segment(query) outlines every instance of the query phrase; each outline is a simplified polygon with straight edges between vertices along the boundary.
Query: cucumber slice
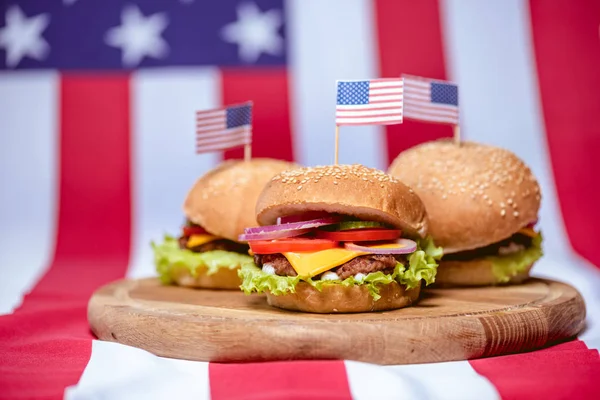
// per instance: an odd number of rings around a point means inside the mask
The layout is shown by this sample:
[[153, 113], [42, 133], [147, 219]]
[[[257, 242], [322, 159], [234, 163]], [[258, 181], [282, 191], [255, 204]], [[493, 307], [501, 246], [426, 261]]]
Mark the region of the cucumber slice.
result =
[[387, 225], [379, 222], [371, 221], [343, 221], [335, 226], [336, 230], [340, 231], [360, 229], [371, 228], [388, 228]]

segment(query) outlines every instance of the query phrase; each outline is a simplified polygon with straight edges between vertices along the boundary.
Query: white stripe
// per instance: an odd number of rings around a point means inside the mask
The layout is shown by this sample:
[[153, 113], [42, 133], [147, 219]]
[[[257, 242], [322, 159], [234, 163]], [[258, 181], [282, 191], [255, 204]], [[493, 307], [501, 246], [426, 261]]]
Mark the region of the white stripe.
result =
[[225, 120], [226, 121], [225, 117], [220, 117], [214, 118], [216, 117], [206, 118], [208, 119], [201, 118], [197, 119], [196, 123], [198, 127], [199, 126], [208, 125], [216, 123], [220, 123], [223, 124]]
[[380, 117], [376, 117], [354, 118], [337, 118], [336, 121], [338, 124], [351, 123], [372, 123], [397, 120], [403, 116], [400, 112], [399, 114], [394, 116]]
[[[294, 133], [294, 144], [297, 160], [304, 165], [333, 164], [334, 154], [336, 91], [336, 80], [376, 78], [378, 57], [374, 23], [375, 19], [371, 0], [358, 0], [354, 1], [336, 0], [321, 1], [289, 0], [286, 4], [286, 19], [288, 36], [291, 85], [292, 124]], [[340, 163], [361, 163], [371, 167], [385, 168], [384, 131], [380, 126], [365, 126], [340, 129]], [[352, 52], [347, 46], [352, 43]]]
[[443, 123], [454, 124], [458, 123], [458, 118], [446, 117], [420, 113], [414, 112], [405, 112], [404, 117], [408, 119], [414, 119], [422, 121], [427, 121]]
[[370, 82], [369, 86], [372, 90], [372, 88], [393, 87], [397, 87], [402, 88], [403, 84], [401, 80], [394, 80], [392, 81], [388, 81]]
[[23, 295], [29, 291], [45, 271], [51, 261], [55, 239], [57, 208], [58, 173], [57, 168], [59, 116], [59, 75], [52, 72], [11, 72], [0, 72], [0, 277], [0, 314], [10, 313], [21, 303]]
[[412, 92], [410, 92], [405, 93], [404, 98], [405, 102], [408, 102], [409, 100], [418, 101], [428, 102], [432, 99], [430, 93], [426, 94], [419, 94]]
[[378, 104], [384, 101], [402, 101], [403, 98], [401, 94], [399, 95], [370, 95], [369, 97], [370, 101], [372, 101], [379, 102], [375, 104]]
[[480, 400], [499, 399], [499, 395], [489, 381], [475, 372], [467, 361], [397, 366], [379, 366], [351, 361], [345, 361], [346, 371], [353, 400], [389, 399], [405, 399]]
[[430, 90], [431, 86], [431, 83], [427, 81], [415, 80], [405, 78], [405, 86], [408, 90], [408, 88], [412, 88], [425, 90]]
[[337, 111], [336, 114], [339, 117], [364, 116], [369, 115], [376, 115], [397, 114], [402, 115], [402, 108], [395, 108], [397, 109], [375, 110], [352, 111]]
[[196, 154], [195, 111], [199, 109], [215, 108], [221, 104], [220, 93], [220, 75], [216, 68], [192, 68], [186, 69], [144, 70], [134, 73], [132, 81], [133, 147], [133, 201], [134, 251], [128, 275], [132, 277], [155, 276], [150, 241], [160, 241], [165, 233], [177, 236], [184, 220], [182, 205], [189, 189], [200, 176], [216, 165], [221, 153]]
[[220, 110], [216, 111], [205, 111], [197, 112], [196, 115], [197, 119], [214, 118], [224, 119], [226, 115], [226, 111], [224, 110]]
[[585, 298], [587, 311], [587, 331], [580, 336], [584, 339], [600, 338], [600, 280], [598, 270], [574, 254], [568, 242], [557, 200], [540, 102], [533, 48], [528, 5], [520, 0], [507, 0], [500, 2], [482, 2], [474, 0], [445, 0], [442, 4], [442, 19], [445, 32], [446, 54], [451, 77], [459, 85], [461, 96], [461, 126], [465, 138], [501, 146], [509, 149], [525, 160], [539, 180], [542, 190], [542, 205], [540, 213], [540, 223], [544, 238], [544, 257], [532, 270], [533, 275], [547, 277], [567, 282], [576, 287]]
[[202, 149], [205, 153], [209, 149], [215, 149], [212, 151], [228, 149], [228, 146], [239, 146], [239, 144], [245, 144], [250, 142], [250, 136], [249, 132], [233, 135], [227, 138], [205, 139], [196, 141], [196, 145], [197, 149]]
[[405, 91], [405, 96], [410, 95], [422, 96], [431, 97], [431, 89], [427, 88], [428, 89], [414, 88], [413, 88], [407, 85]]
[[224, 122], [220, 122], [222, 123], [207, 125], [201, 125], [196, 127], [196, 132], [200, 132], [209, 131], [217, 129], [223, 129], [225, 128], [225, 124]]
[[335, 110], [347, 110], [368, 109], [374, 109], [394, 107], [402, 107], [403, 103], [401, 102], [387, 102], [383, 103], [368, 104], [352, 105], [337, 105]]
[[399, 88], [390, 88], [374, 89], [370, 89], [369, 94], [372, 95], [377, 95], [393, 93], [403, 93], [403, 89], [401, 87]]
[[552, 178], [535, 70], [534, 56], [531, 52], [530, 21], [527, 4], [519, 0], [508, 0], [500, 2], [482, 2], [474, 0], [448, 0], [444, 2], [447, 50], [451, 76], [459, 85], [461, 96], [462, 132], [466, 138], [478, 140], [508, 148], [524, 159], [539, 179], [543, 190], [543, 199], [539, 222], [546, 233], [545, 242], [549, 251], [569, 251], [555, 195], [555, 186]]
[[436, 103], [415, 101], [407, 101], [405, 104], [406, 108], [418, 109], [427, 110], [433, 110], [437, 112], [444, 113], [451, 115], [458, 115], [458, 109], [456, 106]]
[[115, 343], [93, 340], [91, 357], [79, 381], [76, 385], [67, 388], [65, 392], [65, 399], [69, 400], [90, 399], [142, 399], [147, 400], [171, 398], [170, 399], [210, 400], [210, 392], [208, 363], [157, 357], [143, 350]]

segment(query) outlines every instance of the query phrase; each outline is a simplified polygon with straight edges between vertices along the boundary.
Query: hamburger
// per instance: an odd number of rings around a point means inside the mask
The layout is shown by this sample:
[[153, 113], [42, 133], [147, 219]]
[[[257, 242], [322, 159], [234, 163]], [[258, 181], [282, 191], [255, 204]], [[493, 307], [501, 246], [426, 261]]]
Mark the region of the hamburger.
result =
[[424, 205], [413, 191], [398, 180], [380, 171], [360, 165], [336, 165], [294, 169], [282, 172], [271, 179], [257, 200], [256, 215], [259, 226], [246, 229], [240, 239], [248, 242], [254, 262], [244, 264], [239, 272], [242, 281], [241, 288], [245, 293], [264, 292], [270, 305], [284, 309], [317, 313], [348, 313], [398, 309], [417, 302], [423, 280], [427, 284], [434, 283], [440, 250], [428, 238], [428, 220]]
[[198, 179], [190, 189], [183, 204], [183, 210], [186, 220], [178, 237], [166, 236], [160, 244], [152, 243], [156, 270], [163, 283], [191, 287], [221, 289], [239, 289], [240, 280], [236, 272], [244, 262], [252, 261], [247, 243], [238, 241], [238, 236], [243, 232], [245, 227], [256, 223], [254, 208], [257, 199], [264, 185], [276, 174], [297, 165], [283, 161], [265, 158], [259, 158], [246, 161], [233, 160], [224, 162]]
[[514, 154], [506, 149], [472, 142], [464, 142], [459, 146], [448, 140], [441, 140], [418, 145], [399, 154], [390, 166], [388, 173], [401, 180], [414, 189], [424, 203], [430, 220], [430, 234], [437, 244], [443, 248], [444, 255], [440, 262], [435, 285], [452, 286], [477, 286], [518, 283], [526, 280], [533, 265], [542, 255], [542, 235], [536, 228], [541, 199], [540, 187], [534, 175], [525, 163]]

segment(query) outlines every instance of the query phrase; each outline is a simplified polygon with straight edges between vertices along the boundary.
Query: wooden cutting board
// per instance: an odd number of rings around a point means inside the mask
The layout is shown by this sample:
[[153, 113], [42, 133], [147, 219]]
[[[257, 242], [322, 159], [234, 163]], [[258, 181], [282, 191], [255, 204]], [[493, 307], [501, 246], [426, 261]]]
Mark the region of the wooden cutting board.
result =
[[264, 295], [248, 295], [235, 291], [196, 290], [162, 285], [155, 279], [118, 281], [101, 288], [92, 297], [88, 306], [88, 318], [92, 329], [99, 339], [117, 342], [141, 348], [160, 356], [193, 360], [229, 362], [304, 359], [347, 359], [379, 364], [403, 364], [462, 360], [531, 350], [575, 336], [584, 327], [585, 309], [583, 299], [575, 289], [565, 284], [553, 281], [534, 279], [518, 286], [462, 289], [432, 289], [423, 292], [421, 300], [416, 306], [388, 312], [333, 315], [311, 314], [284, 311], [267, 306]]

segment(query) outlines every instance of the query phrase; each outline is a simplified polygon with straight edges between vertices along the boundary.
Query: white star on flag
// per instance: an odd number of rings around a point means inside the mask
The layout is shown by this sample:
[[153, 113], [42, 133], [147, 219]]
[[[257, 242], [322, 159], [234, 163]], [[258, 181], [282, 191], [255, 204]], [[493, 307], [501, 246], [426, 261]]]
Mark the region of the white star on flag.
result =
[[121, 19], [122, 25], [110, 29], [105, 36], [105, 41], [108, 45], [121, 48], [122, 52], [122, 63], [126, 66], [133, 67], [139, 64], [144, 57], [162, 58], [166, 56], [169, 49], [168, 45], [161, 35], [168, 23], [168, 17], [163, 13], [158, 13], [145, 17], [136, 6], [129, 6], [124, 8], [121, 14]]
[[262, 53], [277, 55], [281, 54], [283, 47], [283, 39], [279, 36], [277, 32], [283, 21], [280, 10], [272, 9], [264, 13], [262, 13], [255, 3], [243, 3], [237, 9], [238, 20], [223, 27], [221, 31], [221, 35], [224, 40], [228, 42], [238, 44], [239, 48], [238, 53], [241, 60], [248, 63], [252, 63], [256, 62]]
[[7, 10], [5, 20], [7, 25], [0, 30], [0, 48], [6, 49], [6, 65], [12, 68], [16, 67], [25, 56], [38, 60], [44, 60], [51, 49], [46, 41], [42, 36], [42, 33], [49, 24], [50, 18], [48, 14], [41, 14], [28, 18], [18, 6], [12, 6]]

